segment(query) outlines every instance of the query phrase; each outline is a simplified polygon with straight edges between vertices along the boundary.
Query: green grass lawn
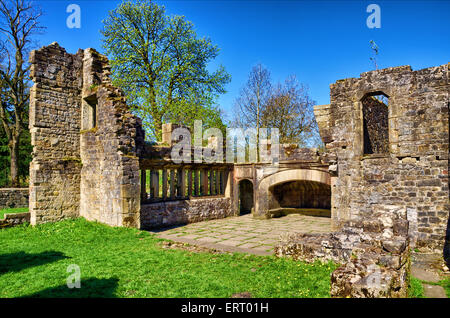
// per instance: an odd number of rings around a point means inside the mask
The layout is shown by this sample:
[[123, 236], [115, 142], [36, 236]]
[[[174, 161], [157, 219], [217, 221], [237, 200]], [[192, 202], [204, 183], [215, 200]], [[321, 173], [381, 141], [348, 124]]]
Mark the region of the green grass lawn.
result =
[[[164, 249], [159, 244], [161, 240], [149, 233], [133, 229], [111, 227], [79, 219], [46, 224], [33, 227], [26, 225], [0, 230], [0, 297], [178, 297], [230, 297], [235, 293], [249, 292], [254, 297], [329, 297], [331, 272], [336, 268], [336, 264], [308, 264], [283, 258], [257, 256], [241, 254], [227, 254], [195, 253], [184, 250]], [[70, 274], [66, 270], [70, 264], [77, 264], [81, 270], [81, 289], [67, 289], [66, 282]]]
[[439, 283], [445, 290], [448, 298], [450, 298], [450, 278], [446, 278], [446, 279], [440, 281]]
[[4, 214], [11, 213], [21, 213], [28, 212], [28, 208], [10, 208], [8, 209], [4, 209], [0, 210], [0, 219], [2, 219], [4, 218]]
[[424, 288], [422, 284], [421, 280], [418, 279], [412, 276], [410, 277], [410, 281], [408, 293], [409, 298], [424, 298]]

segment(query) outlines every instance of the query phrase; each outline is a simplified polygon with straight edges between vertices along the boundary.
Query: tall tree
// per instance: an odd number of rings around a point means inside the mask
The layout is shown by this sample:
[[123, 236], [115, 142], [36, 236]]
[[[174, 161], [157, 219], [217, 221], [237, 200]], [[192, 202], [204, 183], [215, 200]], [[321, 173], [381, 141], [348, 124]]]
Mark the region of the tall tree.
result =
[[123, 89], [127, 96], [129, 104], [142, 117], [145, 129], [151, 131], [156, 139], [160, 140], [163, 122], [168, 120], [191, 119], [201, 119], [199, 114], [215, 112], [214, 102], [218, 94], [225, 92], [224, 85], [230, 81], [230, 77], [221, 65], [215, 72], [210, 73], [207, 68], [208, 63], [218, 56], [219, 50], [217, 46], [213, 45], [209, 38], [198, 38], [195, 32], [193, 24], [183, 16], [166, 16], [164, 6], [160, 6], [149, 0], [140, 0], [133, 2], [127, 0], [123, 2], [114, 10], [110, 11], [109, 16], [104, 20], [103, 37], [103, 46], [111, 62], [114, 83]]
[[[257, 64], [252, 69], [250, 73], [246, 84], [241, 89], [238, 97], [235, 103], [235, 113], [233, 126], [246, 128], [256, 128], [256, 139], [258, 142], [259, 138], [260, 129], [262, 126], [262, 120], [264, 112], [271, 95], [272, 85], [270, 72], [262, 64]], [[259, 159], [259, 144], [257, 141], [257, 153]]]
[[38, 7], [34, 6], [30, 1], [22, 0], [0, 0], [0, 24], [1, 44], [2, 48], [0, 58], [0, 97], [1, 101], [0, 114], [0, 120], [8, 140], [8, 146], [10, 154], [10, 181], [12, 186], [19, 186], [19, 147], [20, 141], [23, 131], [27, 129], [28, 108], [29, 104], [29, 63], [27, 63], [28, 54], [32, 45], [33, 35], [40, 32], [43, 28], [40, 25], [38, 20], [42, 14]]
[[265, 127], [274, 127], [279, 129], [280, 143], [293, 143], [302, 146], [307, 146], [309, 141], [313, 138], [317, 131], [316, 127], [317, 125], [313, 111], [313, 106], [315, 103], [309, 96], [307, 88], [298, 82], [295, 76], [292, 75], [287, 78], [283, 84], [278, 84], [273, 90], [262, 115], [262, 122]]
[[293, 143], [303, 146], [321, 147], [321, 142], [316, 121], [313, 112], [313, 106], [315, 103], [309, 96], [307, 87], [299, 83], [294, 74], [290, 76], [284, 82], [273, 85], [271, 81], [270, 71], [259, 64], [252, 68], [247, 82], [241, 90], [235, 104], [234, 119], [231, 125], [245, 128], [252, 127], [257, 129], [259, 140], [259, 128], [278, 128], [280, 141], [282, 143]]

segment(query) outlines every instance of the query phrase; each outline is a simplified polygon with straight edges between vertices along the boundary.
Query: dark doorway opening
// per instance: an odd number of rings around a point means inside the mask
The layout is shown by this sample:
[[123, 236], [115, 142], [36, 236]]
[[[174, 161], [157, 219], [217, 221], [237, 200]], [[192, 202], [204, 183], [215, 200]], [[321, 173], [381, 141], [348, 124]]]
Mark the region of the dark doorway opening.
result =
[[253, 189], [253, 183], [250, 181], [246, 179], [239, 182], [239, 211], [240, 215], [242, 215], [252, 213], [253, 205], [253, 196], [254, 198]]

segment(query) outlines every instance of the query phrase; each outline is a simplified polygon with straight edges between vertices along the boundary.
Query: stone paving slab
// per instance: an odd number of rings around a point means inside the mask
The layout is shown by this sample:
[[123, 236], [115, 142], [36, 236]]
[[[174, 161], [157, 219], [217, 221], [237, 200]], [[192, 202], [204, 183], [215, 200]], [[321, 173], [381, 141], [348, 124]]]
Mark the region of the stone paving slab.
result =
[[449, 277], [449, 273], [444, 273], [442, 270], [443, 260], [441, 254], [433, 253], [423, 253], [413, 252], [412, 256], [411, 275], [422, 281], [422, 284], [424, 288], [424, 293], [426, 298], [447, 298], [445, 290], [442, 286], [427, 284], [427, 282], [432, 283], [436, 283], [445, 278]]
[[259, 255], [269, 255], [273, 254], [273, 248], [279, 242], [280, 235], [290, 233], [326, 233], [331, 231], [331, 218], [308, 216], [296, 214], [291, 214], [286, 216], [264, 220], [255, 219], [250, 215], [245, 215], [241, 216], [190, 224], [166, 230], [158, 230], [154, 232], [158, 237], [184, 243], [225, 251], [247, 253]]

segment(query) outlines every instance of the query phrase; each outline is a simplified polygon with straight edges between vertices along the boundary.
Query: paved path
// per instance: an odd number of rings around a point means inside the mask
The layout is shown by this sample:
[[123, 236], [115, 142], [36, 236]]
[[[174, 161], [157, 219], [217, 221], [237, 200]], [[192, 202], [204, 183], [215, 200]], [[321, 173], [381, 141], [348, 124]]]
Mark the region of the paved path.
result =
[[323, 233], [330, 232], [331, 224], [331, 218], [319, 217], [292, 214], [287, 216], [265, 220], [259, 220], [255, 219], [250, 215], [246, 215], [202, 222], [190, 224], [162, 231], [154, 231], [160, 238], [221, 250], [233, 252], [240, 252], [261, 255], [269, 255], [273, 253], [274, 246], [278, 243], [280, 235], [291, 232], [314, 233]]
[[414, 252], [412, 255], [412, 259], [411, 274], [415, 277], [422, 281], [422, 284], [424, 288], [424, 293], [426, 298], [447, 298], [444, 288], [438, 285], [430, 284], [425, 283], [427, 282], [432, 283], [436, 283], [445, 278], [450, 276], [450, 273], [442, 271], [443, 265], [443, 260], [441, 254], [427, 253], [418, 253]]

